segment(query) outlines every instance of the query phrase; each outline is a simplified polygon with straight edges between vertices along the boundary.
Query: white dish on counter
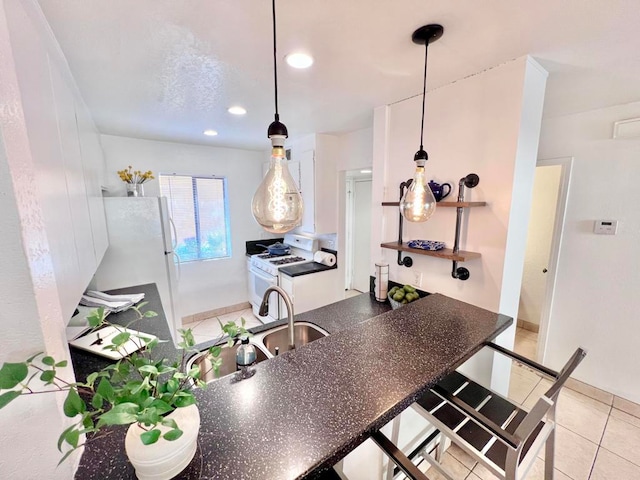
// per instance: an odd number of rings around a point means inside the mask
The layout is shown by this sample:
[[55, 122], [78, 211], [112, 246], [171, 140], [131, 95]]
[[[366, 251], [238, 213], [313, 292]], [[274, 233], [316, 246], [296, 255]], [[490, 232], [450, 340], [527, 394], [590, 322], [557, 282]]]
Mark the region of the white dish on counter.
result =
[[[119, 360], [142, 348], [146, 343], [158, 337], [153, 335], [119, 326], [107, 326], [70, 341], [69, 344], [77, 348], [114, 360]], [[130, 338], [120, 349], [116, 350], [105, 349], [106, 346], [111, 345], [111, 339], [117, 335], [124, 332], [132, 334]]]

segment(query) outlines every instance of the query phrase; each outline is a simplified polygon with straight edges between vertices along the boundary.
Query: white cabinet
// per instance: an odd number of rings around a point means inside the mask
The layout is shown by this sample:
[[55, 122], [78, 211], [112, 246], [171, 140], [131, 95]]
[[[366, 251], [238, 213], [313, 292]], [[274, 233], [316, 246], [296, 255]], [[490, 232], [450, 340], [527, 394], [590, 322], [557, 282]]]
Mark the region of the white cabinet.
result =
[[[287, 165], [296, 185], [301, 193], [304, 204], [304, 211], [302, 220], [296, 231], [301, 233], [324, 234], [338, 232], [338, 181], [337, 168], [338, 138], [328, 135], [313, 134], [296, 139], [292, 138], [287, 143], [291, 158], [287, 161]], [[269, 162], [264, 162], [262, 166], [263, 176], [268, 172]]]
[[[281, 272], [280, 275], [279, 284], [291, 298], [294, 308], [296, 314], [319, 308], [342, 299], [341, 294], [341, 289], [335, 286], [340, 286], [338, 268], [329, 270], [292, 277]], [[286, 318], [286, 307], [281, 300], [280, 309], [280, 316]]]
[[76, 103], [76, 115], [80, 148], [89, 212], [96, 265], [100, 265], [108, 246], [108, 236], [101, 185], [104, 184], [104, 156], [98, 132], [89, 113], [84, 105]]
[[49, 49], [32, 23], [27, 22], [12, 31], [15, 65], [31, 152], [36, 170], [35, 181], [55, 277], [55, 282], [64, 318], [69, 319], [96, 269], [106, 247], [106, 229], [100, 189], [100, 177], [103, 167], [102, 153], [97, 132], [88, 113], [77, 107], [82, 101], [65, 61], [59, 57], [56, 49]]
[[78, 277], [73, 279], [75, 286], [74, 293], [86, 287], [97, 267], [87, 192], [79, 139], [74, 96], [59, 70], [54, 65], [50, 63], [50, 72], [51, 82], [56, 108], [56, 117], [59, 136], [61, 166], [65, 176], [66, 184], [66, 199], [70, 214], [70, 230], [65, 233], [73, 236], [78, 268]]
[[304, 204], [303, 218], [300, 227], [303, 232], [316, 233], [315, 204], [316, 206], [315, 185], [315, 150], [307, 150], [299, 153], [299, 164], [300, 190]]
[[300, 192], [301, 188], [301, 167], [299, 161], [288, 161], [287, 164], [290, 173], [295, 183], [296, 187]]
[[316, 134], [289, 141], [291, 153], [290, 170], [296, 171], [299, 167], [300, 190], [304, 204], [304, 212], [302, 222], [298, 230], [302, 232], [319, 234], [334, 233], [338, 231], [338, 188], [337, 165], [338, 139], [332, 136]]

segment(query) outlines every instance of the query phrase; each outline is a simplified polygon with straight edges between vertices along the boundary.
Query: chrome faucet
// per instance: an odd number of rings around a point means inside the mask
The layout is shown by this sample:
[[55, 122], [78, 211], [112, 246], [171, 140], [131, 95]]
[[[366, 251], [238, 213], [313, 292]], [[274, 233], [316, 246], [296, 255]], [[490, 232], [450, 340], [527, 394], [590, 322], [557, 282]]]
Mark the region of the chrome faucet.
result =
[[259, 311], [259, 315], [264, 316], [268, 314], [269, 298], [271, 292], [275, 292], [281, 296], [287, 308], [288, 332], [289, 350], [295, 349], [294, 320], [294, 313], [292, 301], [289, 296], [281, 287], [275, 286], [270, 286], [265, 291]]

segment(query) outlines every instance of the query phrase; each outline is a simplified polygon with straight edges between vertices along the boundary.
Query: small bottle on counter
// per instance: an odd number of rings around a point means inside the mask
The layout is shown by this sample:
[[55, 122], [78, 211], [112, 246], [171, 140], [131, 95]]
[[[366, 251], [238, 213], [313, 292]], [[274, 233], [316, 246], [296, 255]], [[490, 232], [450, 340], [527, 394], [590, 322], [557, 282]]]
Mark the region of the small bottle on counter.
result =
[[252, 375], [249, 369], [252, 366], [256, 364], [256, 351], [254, 346], [250, 344], [248, 338], [241, 339], [241, 344], [238, 348], [236, 354], [236, 368], [241, 378], [247, 378]]

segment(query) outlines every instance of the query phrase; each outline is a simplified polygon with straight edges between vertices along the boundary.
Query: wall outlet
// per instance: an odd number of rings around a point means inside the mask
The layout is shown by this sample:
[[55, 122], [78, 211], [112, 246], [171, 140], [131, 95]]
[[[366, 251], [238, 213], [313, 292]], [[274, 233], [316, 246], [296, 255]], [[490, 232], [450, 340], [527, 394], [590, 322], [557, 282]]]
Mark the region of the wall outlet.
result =
[[413, 281], [413, 285], [417, 287], [422, 287], [422, 280], [423, 274], [420, 272], [413, 272], [413, 277], [414, 275]]

